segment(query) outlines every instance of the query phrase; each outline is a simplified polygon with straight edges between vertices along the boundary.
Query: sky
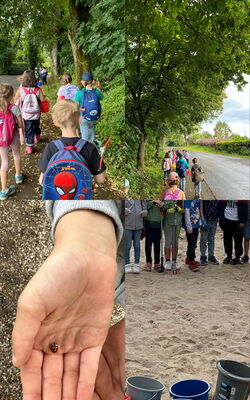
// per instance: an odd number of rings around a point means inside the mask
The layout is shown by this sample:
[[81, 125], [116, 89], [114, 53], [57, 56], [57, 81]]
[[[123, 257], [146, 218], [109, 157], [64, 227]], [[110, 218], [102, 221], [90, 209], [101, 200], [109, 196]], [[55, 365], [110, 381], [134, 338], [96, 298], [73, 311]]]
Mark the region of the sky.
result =
[[231, 82], [227, 88], [226, 91], [227, 98], [224, 100], [223, 111], [221, 115], [218, 118], [211, 121], [207, 121], [202, 124], [202, 130], [207, 131], [214, 134], [213, 130], [215, 126], [218, 121], [226, 122], [230, 127], [233, 133], [239, 134], [243, 136], [246, 135], [250, 138], [250, 79], [250, 75], [243, 76], [248, 83], [244, 87], [243, 91], [238, 91], [236, 86]]

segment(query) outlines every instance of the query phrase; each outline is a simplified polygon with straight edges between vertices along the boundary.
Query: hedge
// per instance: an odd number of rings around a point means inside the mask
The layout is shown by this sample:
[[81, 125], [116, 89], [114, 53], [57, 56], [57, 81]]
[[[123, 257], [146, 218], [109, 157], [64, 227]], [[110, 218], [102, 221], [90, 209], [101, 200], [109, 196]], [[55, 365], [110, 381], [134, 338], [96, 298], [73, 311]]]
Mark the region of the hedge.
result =
[[216, 143], [215, 148], [220, 151], [224, 151], [230, 153], [236, 153], [240, 155], [248, 156], [249, 155], [250, 157], [250, 139], [248, 139], [246, 140], [225, 141]]
[[206, 146], [213, 147], [218, 143], [222, 141], [224, 141], [227, 139], [215, 138], [208, 138], [206, 139], [202, 138], [204, 139], [200, 138], [202, 139], [197, 139], [195, 142], [195, 144], [203, 146]]

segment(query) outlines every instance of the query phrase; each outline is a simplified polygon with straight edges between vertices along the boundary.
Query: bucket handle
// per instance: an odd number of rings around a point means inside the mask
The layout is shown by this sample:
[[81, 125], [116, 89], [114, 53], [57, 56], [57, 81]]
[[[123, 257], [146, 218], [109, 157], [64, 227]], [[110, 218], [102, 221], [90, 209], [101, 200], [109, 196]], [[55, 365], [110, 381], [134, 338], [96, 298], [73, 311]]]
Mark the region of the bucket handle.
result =
[[151, 400], [155, 399], [158, 394], [158, 391], [157, 393], [153, 395], [154, 396], [149, 399], [150, 400]]

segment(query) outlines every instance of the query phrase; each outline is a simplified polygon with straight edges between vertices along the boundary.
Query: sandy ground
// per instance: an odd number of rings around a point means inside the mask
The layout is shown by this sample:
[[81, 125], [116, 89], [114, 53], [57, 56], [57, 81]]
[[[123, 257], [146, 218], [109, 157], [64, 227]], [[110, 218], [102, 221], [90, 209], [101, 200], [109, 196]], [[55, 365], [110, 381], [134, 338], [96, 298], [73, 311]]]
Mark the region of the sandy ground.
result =
[[[127, 274], [126, 282], [126, 376], [143, 375], [154, 377], [164, 383], [166, 388], [161, 400], [171, 399], [167, 391], [172, 384], [183, 379], [200, 379], [208, 381], [212, 387], [209, 397], [211, 400], [215, 389], [217, 378], [216, 360], [229, 359], [249, 364], [250, 351], [249, 328], [250, 273], [249, 264], [235, 266], [221, 265], [215, 266], [211, 265], [202, 267], [199, 272], [191, 272], [183, 263], [186, 250], [186, 241], [182, 229], [180, 242], [179, 259], [182, 268], [178, 275], [143, 272], [139, 275]], [[215, 254], [219, 261], [223, 261], [224, 255], [222, 232], [218, 231], [216, 239], [216, 249]], [[144, 244], [144, 239], [141, 243], [142, 251], [141, 263], [145, 263]], [[197, 257], [200, 254], [197, 248]]]
[[50, 224], [44, 209], [43, 201], [13, 201], [0, 204], [0, 233], [1, 237], [0, 246], [1, 265], [0, 272], [0, 381], [0, 400], [21, 400], [21, 390], [18, 370], [11, 365], [11, 336], [12, 328], [15, 317], [15, 312], [17, 299], [20, 293], [27, 283], [49, 254], [52, 247], [52, 242], [50, 236]]

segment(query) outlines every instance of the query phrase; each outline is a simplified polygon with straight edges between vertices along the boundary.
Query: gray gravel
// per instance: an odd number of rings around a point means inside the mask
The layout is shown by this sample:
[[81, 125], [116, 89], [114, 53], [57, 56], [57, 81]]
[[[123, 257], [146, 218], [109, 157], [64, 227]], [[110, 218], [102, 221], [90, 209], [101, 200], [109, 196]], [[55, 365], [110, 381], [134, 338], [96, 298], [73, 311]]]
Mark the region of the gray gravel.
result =
[[29, 280], [50, 253], [52, 247], [52, 243], [50, 235], [50, 224], [45, 212], [43, 201], [25, 200], [21, 201], [8, 201], [0, 204], [0, 257], [1, 261], [0, 274], [0, 400], [22, 400], [18, 369], [12, 367], [11, 360], [11, 335], [13, 323], [15, 318], [16, 304], [19, 295]]

